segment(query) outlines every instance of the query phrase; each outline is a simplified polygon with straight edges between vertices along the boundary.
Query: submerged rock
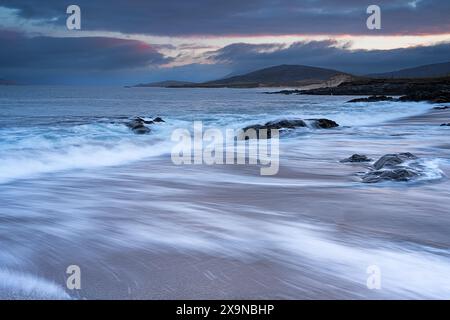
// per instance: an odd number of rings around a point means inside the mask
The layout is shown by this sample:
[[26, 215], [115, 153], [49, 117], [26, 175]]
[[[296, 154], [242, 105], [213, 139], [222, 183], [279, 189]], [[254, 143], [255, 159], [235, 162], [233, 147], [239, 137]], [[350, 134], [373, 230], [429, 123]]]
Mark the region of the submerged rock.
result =
[[450, 126], [450, 123], [444, 123], [442, 124], [440, 125], [442, 126]]
[[146, 134], [151, 132], [151, 129], [143, 125], [142, 125], [132, 128], [132, 131], [136, 134]]
[[375, 95], [364, 98], [356, 98], [348, 101], [348, 103], [363, 102], [372, 102], [389, 101], [393, 101], [394, 99], [393, 97], [389, 97], [384, 95]]
[[[256, 138], [259, 139], [270, 139], [272, 136], [270, 131], [276, 129], [282, 131], [285, 129], [294, 129], [300, 127], [307, 127], [306, 123], [301, 119], [292, 119], [290, 120], [286, 119], [281, 120], [273, 121], [268, 122], [263, 125], [257, 124], [248, 126], [242, 129], [243, 133], [239, 135], [239, 139], [243, 140], [247, 140], [251, 139], [250, 134], [252, 134], [251, 129], [255, 130]], [[266, 130], [268, 134], [264, 134], [260, 130]]]
[[331, 128], [338, 127], [339, 125], [334, 121], [327, 119], [321, 118], [323, 119], [309, 119], [307, 120], [313, 121], [313, 125], [318, 128], [326, 129]]
[[161, 118], [161, 117], [157, 117], [153, 119], [153, 122], [164, 122], [166, 121]]
[[[271, 130], [276, 129], [282, 132], [286, 130], [299, 128], [302, 127], [308, 127], [308, 124], [316, 128], [326, 129], [340, 126], [335, 122], [328, 119], [307, 119], [306, 121], [302, 119], [284, 119], [282, 120], [270, 121], [264, 124], [265, 125], [257, 124], [248, 126], [242, 129], [244, 134], [240, 134], [238, 138], [246, 140], [251, 138], [247, 135], [245, 133], [252, 129], [256, 131], [256, 138], [258, 139], [271, 138]], [[260, 130], [267, 130], [267, 137], [260, 135]]]
[[285, 120], [272, 121], [268, 122], [263, 126], [268, 128], [269, 129], [283, 129], [281, 128], [290, 129], [294, 129], [300, 127], [306, 127], [307, 125], [304, 120], [300, 119], [291, 119], [293, 120], [283, 119]]
[[365, 155], [355, 154], [354, 153], [351, 157], [344, 159], [340, 161], [341, 163], [356, 162], [369, 162], [373, 160], [369, 158]]
[[146, 124], [153, 124], [153, 121], [147, 121], [144, 119], [140, 117], [137, 117], [126, 123], [126, 126], [131, 129], [134, 133], [139, 134], [146, 134], [151, 132], [151, 129], [146, 126]]
[[443, 110], [450, 109], [450, 106], [437, 106], [439, 107], [434, 107], [433, 110]]

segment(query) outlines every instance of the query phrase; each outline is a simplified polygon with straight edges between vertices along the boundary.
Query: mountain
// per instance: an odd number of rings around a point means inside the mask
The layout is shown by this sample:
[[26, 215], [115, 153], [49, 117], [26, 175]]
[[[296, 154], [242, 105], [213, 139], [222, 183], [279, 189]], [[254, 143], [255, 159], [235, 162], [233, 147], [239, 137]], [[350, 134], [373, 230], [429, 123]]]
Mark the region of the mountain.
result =
[[421, 78], [444, 77], [450, 75], [450, 62], [446, 62], [444, 63], [439, 63], [435, 64], [423, 65], [418, 67], [403, 69], [391, 72], [374, 74], [368, 75], [369, 77], [378, 78]]
[[313, 85], [328, 85], [337, 85], [334, 83], [350, 79], [351, 75], [335, 70], [322, 68], [299, 65], [279, 65], [254, 71], [246, 74], [234, 76], [223, 79], [207, 82], [195, 85], [195, 87], [222, 87], [241, 88], [264, 87], [295, 87]]
[[193, 86], [197, 84], [193, 82], [182, 81], [170, 80], [166, 80], [168, 81], [155, 82], [144, 84], [140, 84], [133, 86], [136, 87], [166, 87], [164, 88], [171, 87], [176, 87], [189, 86]]

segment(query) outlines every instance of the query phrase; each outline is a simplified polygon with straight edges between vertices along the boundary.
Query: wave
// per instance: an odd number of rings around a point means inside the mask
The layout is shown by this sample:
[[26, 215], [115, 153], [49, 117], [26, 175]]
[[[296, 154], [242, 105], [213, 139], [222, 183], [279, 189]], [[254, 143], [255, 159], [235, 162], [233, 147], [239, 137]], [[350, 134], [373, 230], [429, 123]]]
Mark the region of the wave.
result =
[[[429, 109], [429, 105], [421, 103], [407, 103], [389, 102], [377, 103], [364, 106], [359, 104], [343, 105], [327, 103], [310, 106], [302, 106], [293, 110], [279, 112], [275, 111], [269, 113], [264, 111], [258, 114], [230, 113], [209, 114], [209, 113], [192, 114], [188, 116], [165, 117], [166, 121], [163, 125], [152, 125], [152, 134], [143, 136], [138, 136], [134, 134], [122, 123], [116, 119], [109, 119], [102, 117], [93, 117], [90, 123], [79, 124], [78, 121], [88, 121], [88, 118], [76, 119], [69, 118], [67, 122], [60, 122], [56, 125], [39, 119], [39, 125], [10, 128], [1, 128], [0, 155], [0, 183], [4, 183], [12, 180], [33, 177], [40, 174], [78, 169], [85, 169], [120, 165], [152, 157], [170, 153], [172, 144], [170, 138], [172, 131], [176, 128], [187, 128], [191, 131], [194, 118], [204, 121], [204, 128], [211, 127], [241, 129], [247, 125], [259, 122], [263, 123], [279, 118], [328, 118], [337, 122], [342, 126], [363, 126], [422, 113]], [[301, 128], [291, 134], [306, 133], [314, 130], [310, 128]]]
[[173, 247], [200, 252], [224, 255], [243, 261], [250, 261], [264, 257], [293, 269], [301, 274], [306, 270], [316, 270], [320, 278], [327, 279], [340, 279], [345, 286], [350, 284], [367, 291], [370, 296], [370, 290], [365, 288], [368, 275], [366, 271], [369, 266], [376, 265], [381, 269], [381, 289], [379, 293], [389, 298], [423, 298], [446, 299], [450, 288], [450, 251], [420, 245], [371, 239], [360, 236], [347, 236], [345, 241], [331, 237], [336, 232], [330, 226], [287, 221], [275, 217], [284, 215], [280, 212], [276, 213], [257, 210], [252, 211], [252, 216], [258, 215], [269, 219], [257, 219], [230, 215], [227, 211], [203, 205], [177, 206], [161, 203], [161, 208], [178, 212], [170, 221], [164, 218], [152, 217], [152, 223], [136, 225], [132, 228], [121, 226], [123, 231], [128, 237], [129, 243], [138, 242], [148, 250], [153, 243], [158, 248]]
[[75, 126], [66, 128], [17, 128], [9, 130], [3, 130], [2, 134], [6, 137], [0, 145], [0, 184], [16, 179], [33, 177], [40, 174], [77, 169], [85, 169], [120, 165], [170, 152], [170, 145], [156, 129], [154, 134], [143, 137], [137, 136], [132, 133], [122, 124], [99, 124], [95, 123]]
[[50, 281], [29, 274], [17, 272], [5, 269], [0, 269], [0, 299], [43, 299], [62, 300], [71, 299], [70, 295], [68, 295], [62, 287]]

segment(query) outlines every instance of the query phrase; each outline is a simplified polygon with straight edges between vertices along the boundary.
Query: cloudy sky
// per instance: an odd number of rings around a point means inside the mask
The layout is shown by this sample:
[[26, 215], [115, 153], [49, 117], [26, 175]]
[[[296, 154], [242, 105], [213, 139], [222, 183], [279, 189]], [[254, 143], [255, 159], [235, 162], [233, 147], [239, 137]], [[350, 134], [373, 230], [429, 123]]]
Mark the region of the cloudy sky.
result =
[[[30, 84], [131, 84], [170, 79], [181, 80], [204, 81], [280, 64], [300, 64], [331, 68], [357, 74], [389, 71], [424, 64], [450, 61], [450, 0], [444, 0], [252, 0], [146, 0], [69, 0], [0, 0], [0, 77]], [[81, 9], [81, 30], [68, 30], [66, 26], [66, 7], [76, 3]], [[381, 7], [381, 30], [369, 30], [366, 25], [366, 9], [371, 3]]]

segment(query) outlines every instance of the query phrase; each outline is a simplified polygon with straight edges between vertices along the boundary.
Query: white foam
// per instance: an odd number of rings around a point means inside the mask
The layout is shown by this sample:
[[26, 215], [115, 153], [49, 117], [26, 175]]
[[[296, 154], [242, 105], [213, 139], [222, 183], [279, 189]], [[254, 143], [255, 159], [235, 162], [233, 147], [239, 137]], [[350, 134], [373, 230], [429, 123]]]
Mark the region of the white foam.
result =
[[65, 299], [71, 299], [70, 295], [67, 294], [61, 286], [49, 281], [29, 274], [4, 269], [0, 269], [0, 298], [5, 299], [56, 299], [60, 300]]

